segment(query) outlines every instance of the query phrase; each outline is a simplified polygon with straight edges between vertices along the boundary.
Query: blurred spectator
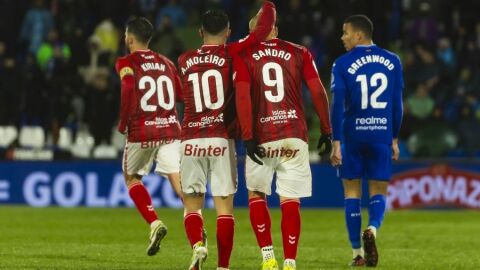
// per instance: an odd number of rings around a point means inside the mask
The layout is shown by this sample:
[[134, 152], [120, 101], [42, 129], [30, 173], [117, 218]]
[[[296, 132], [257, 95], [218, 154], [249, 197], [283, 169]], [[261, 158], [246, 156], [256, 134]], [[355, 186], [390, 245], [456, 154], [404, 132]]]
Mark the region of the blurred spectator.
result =
[[439, 33], [439, 25], [435, 18], [432, 17], [430, 13], [431, 11], [431, 4], [428, 2], [421, 2], [419, 5], [419, 17], [415, 18], [411, 26], [410, 31], [410, 37], [413, 43], [425, 43], [429, 45], [435, 45], [438, 39]]
[[155, 24], [157, 28], [161, 26], [164, 20], [164, 18], [169, 18], [171, 26], [175, 28], [185, 26], [186, 22], [186, 14], [182, 7], [178, 6], [176, 0], [169, 0], [167, 5], [160, 9], [156, 17]]
[[50, 11], [46, 9], [43, 0], [35, 0], [32, 7], [28, 10], [23, 21], [20, 35], [20, 39], [28, 43], [28, 50], [31, 54], [35, 54], [46, 36], [53, 27], [53, 17]]
[[422, 84], [419, 84], [414, 95], [409, 96], [407, 99], [407, 104], [409, 113], [414, 117], [421, 120], [429, 117], [432, 113], [434, 106], [434, 102], [432, 98], [428, 95], [428, 91], [426, 86]]
[[71, 54], [70, 47], [64, 42], [60, 39], [58, 33], [55, 29], [51, 29], [48, 34], [47, 41], [43, 42], [40, 46], [36, 54], [37, 62], [41, 69], [47, 72], [47, 73], [51, 73], [51, 70], [55, 68], [54, 66], [60, 62], [64, 62], [70, 60]]
[[15, 59], [7, 55], [7, 48], [5, 42], [0, 41], [0, 125], [14, 125], [18, 122], [19, 118], [19, 95], [20, 97], [19, 89], [20, 75], [18, 69]]
[[99, 145], [103, 143], [111, 144], [112, 127], [116, 120], [118, 108], [117, 99], [119, 97], [114, 94], [120, 91], [113, 91], [112, 84], [109, 79], [109, 73], [102, 71], [96, 72], [87, 88], [87, 122], [95, 141], [95, 145]]

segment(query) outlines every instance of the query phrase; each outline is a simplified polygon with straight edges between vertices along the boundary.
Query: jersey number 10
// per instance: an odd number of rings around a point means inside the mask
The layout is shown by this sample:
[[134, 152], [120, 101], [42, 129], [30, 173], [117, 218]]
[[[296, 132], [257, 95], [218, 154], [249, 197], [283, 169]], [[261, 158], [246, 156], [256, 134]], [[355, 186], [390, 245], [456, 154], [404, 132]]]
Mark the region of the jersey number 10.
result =
[[[387, 107], [387, 102], [381, 102], [377, 101], [378, 97], [385, 91], [388, 85], [388, 79], [384, 73], [376, 73], [371, 76], [370, 81], [370, 87], [377, 87], [375, 91], [371, 94], [370, 99], [370, 104], [373, 109], [383, 109]], [[361, 90], [361, 109], [368, 109], [368, 95], [369, 93], [368, 88], [368, 84], [367, 75], [363, 74], [356, 77], [356, 82], [360, 82]]]
[[[199, 73], [193, 73], [188, 75], [188, 81], [192, 82], [193, 88], [194, 97], [195, 105], [195, 109], [197, 113], [203, 111], [202, 100], [202, 96], [200, 92], [204, 93], [203, 94], [203, 98], [204, 102], [206, 108], [213, 110], [217, 109], [223, 106], [224, 102], [224, 91], [222, 75], [219, 71], [214, 69], [211, 69], [204, 72], [201, 77], [201, 88], [200, 83]], [[216, 91], [217, 100], [216, 102], [212, 102], [210, 91], [210, 87], [209, 82], [210, 78], [214, 78]]]

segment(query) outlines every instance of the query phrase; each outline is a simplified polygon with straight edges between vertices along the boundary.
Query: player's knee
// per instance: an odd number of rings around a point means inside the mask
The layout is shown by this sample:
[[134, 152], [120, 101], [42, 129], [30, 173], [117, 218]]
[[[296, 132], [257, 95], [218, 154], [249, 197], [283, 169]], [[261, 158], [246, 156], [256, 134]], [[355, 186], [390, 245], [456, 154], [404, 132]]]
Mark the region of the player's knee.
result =
[[258, 198], [266, 199], [266, 194], [258, 191], [248, 191], [248, 195], [249, 199], [253, 199]]
[[369, 193], [370, 197], [371, 197], [378, 194], [382, 195], [386, 195], [387, 194], [388, 186], [388, 182], [384, 181], [369, 181]]
[[124, 177], [126, 186], [129, 187], [137, 182], [141, 182], [141, 177], [140, 177], [136, 175], [129, 175], [126, 173], [124, 173]]

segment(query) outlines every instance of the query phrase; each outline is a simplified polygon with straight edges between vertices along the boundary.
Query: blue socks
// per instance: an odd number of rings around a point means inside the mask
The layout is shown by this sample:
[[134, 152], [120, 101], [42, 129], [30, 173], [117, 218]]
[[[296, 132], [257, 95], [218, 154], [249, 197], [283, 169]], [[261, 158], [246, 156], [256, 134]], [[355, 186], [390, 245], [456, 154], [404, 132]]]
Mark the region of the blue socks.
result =
[[347, 228], [351, 245], [353, 249], [357, 249], [361, 247], [360, 237], [361, 233], [361, 200], [357, 198], [345, 198], [345, 216]]
[[369, 203], [369, 226], [372, 226], [378, 229], [381, 225], [384, 218], [385, 211], [386, 205], [386, 199], [384, 195], [378, 194], [371, 197]]

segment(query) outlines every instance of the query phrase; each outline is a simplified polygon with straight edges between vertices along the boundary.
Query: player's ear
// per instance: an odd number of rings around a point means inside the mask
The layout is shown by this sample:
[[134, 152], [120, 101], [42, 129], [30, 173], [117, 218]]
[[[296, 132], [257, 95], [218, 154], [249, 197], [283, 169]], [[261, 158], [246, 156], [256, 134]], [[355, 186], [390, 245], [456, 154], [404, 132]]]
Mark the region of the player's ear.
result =
[[199, 28], [198, 32], [200, 37], [203, 39], [204, 37], [204, 33], [202, 28]]

